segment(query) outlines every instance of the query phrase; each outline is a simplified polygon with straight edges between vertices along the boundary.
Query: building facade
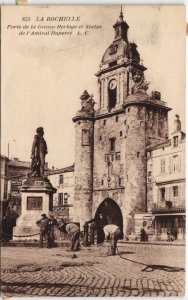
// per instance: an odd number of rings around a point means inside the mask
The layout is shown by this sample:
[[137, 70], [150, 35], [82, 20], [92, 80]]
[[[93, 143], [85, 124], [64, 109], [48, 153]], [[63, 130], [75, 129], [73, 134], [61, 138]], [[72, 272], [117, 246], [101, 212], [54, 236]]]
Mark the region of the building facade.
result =
[[10, 205], [14, 206], [14, 208], [18, 213], [19, 215], [21, 212], [21, 194], [20, 189], [22, 185], [24, 180], [27, 178], [28, 174], [30, 171], [30, 162], [25, 161], [21, 161], [17, 158], [12, 158], [14, 159], [10, 159], [8, 166], [8, 176], [9, 186], [8, 193], [9, 197]]
[[140, 61], [140, 56], [135, 43], [130, 43], [128, 39], [128, 24], [124, 21], [122, 11], [118, 20], [114, 25], [114, 39], [103, 55], [98, 73], [96, 75], [98, 79], [99, 95], [95, 110], [93, 97], [86, 90], [81, 97], [81, 108], [72, 120], [75, 124], [75, 183], [74, 220], [80, 222], [81, 226], [88, 220], [92, 218], [99, 212], [104, 214], [108, 222], [116, 224], [123, 230], [124, 234], [128, 235], [135, 232], [136, 224], [142, 220], [141, 216], [150, 216], [147, 205], [147, 148], [163, 143], [168, 142], [168, 113], [170, 109], [161, 98], [161, 93], [154, 91], [151, 95], [147, 94], [148, 84], [145, 79], [144, 73], [146, 69]]
[[2, 230], [2, 222], [4, 215], [5, 215], [8, 204], [7, 205], [8, 195], [8, 167], [9, 159], [5, 156], [1, 155], [0, 157], [1, 167], [1, 191], [0, 208], [0, 233]]
[[74, 165], [69, 167], [58, 169], [52, 170], [47, 173], [49, 179], [53, 187], [57, 189], [56, 193], [54, 193], [53, 198], [53, 207], [54, 215], [59, 218], [63, 218], [64, 220], [73, 221], [73, 214], [74, 194]]
[[181, 123], [177, 114], [174, 123], [174, 128], [170, 138], [167, 142], [148, 148], [147, 182], [147, 193], [148, 211], [152, 212], [155, 219], [154, 218], [155, 235], [157, 239], [167, 239], [167, 235], [171, 234], [173, 239], [179, 239], [177, 240], [185, 239], [185, 133], [181, 131]]
[[8, 196], [7, 194], [8, 188], [8, 164], [10, 160], [5, 156], [1, 155], [0, 157], [1, 167], [1, 202], [4, 201], [6, 201]]

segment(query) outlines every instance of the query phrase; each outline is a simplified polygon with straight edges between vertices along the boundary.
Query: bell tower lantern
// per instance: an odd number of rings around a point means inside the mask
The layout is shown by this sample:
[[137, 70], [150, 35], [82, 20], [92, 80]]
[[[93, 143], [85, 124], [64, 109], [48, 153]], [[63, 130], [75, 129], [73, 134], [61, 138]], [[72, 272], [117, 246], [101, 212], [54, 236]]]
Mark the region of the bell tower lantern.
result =
[[121, 6], [121, 10], [119, 18], [115, 24], [113, 26], [115, 30], [115, 35], [114, 40], [117, 40], [122, 38], [123, 39], [127, 42], [128, 42], [128, 38], [127, 35], [129, 26], [128, 25], [123, 19], [122, 7]]

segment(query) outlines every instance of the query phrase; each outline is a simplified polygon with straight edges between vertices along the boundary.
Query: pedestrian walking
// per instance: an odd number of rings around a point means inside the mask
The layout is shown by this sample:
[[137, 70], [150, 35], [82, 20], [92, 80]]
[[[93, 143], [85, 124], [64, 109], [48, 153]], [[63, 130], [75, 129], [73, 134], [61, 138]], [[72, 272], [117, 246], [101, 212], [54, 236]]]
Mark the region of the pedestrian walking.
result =
[[79, 247], [80, 247], [80, 243], [79, 239], [80, 235], [80, 231], [79, 226], [74, 223], [65, 223], [63, 219], [62, 219], [60, 223], [58, 225], [58, 229], [64, 233], [66, 233], [71, 240], [71, 251], [76, 251], [80, 250]]
[[5, 240], [7, 242], [13, 239], [13, 229], [16, 225], [16, 220], [19, 216], [17, 212], [15, 210], [11, 204], [7, 209], [6, 215], [3, 220], [3, 236]]
[[40, 234], [39, 243], [39, 247], [42, 248], [43, 248], [45, 245], [47, 249], [48, 248], [50, 247], [49, 242], [49, 228], [48, 224], [49, 220], [46, 215], [47, 214], [42, 214], [41, 216], [42, 218], [37, 221], [36, 220], [36, 224], [40, 229]]
[[149, 229], [148, 231], [146, 224], [147, 226], [147, 222], [145, 221], [143, 221], [143, 227], [141, 229], [141, 233], [140, 231], [141, 235], [140, 237], [141, 241], [146, 242], [148, 241], [148, 237]]
[[119, 238], [120, 238], [122, 234], [120, 229], [117, 225], [113, 224], [109, 224], [105, 226], [104, 225], [103, 231], [104, 229], [105, 239], [106, 240], [110, 240], [111, 250], [111, 255], [114, 256], [116, 254], [117, 242]]

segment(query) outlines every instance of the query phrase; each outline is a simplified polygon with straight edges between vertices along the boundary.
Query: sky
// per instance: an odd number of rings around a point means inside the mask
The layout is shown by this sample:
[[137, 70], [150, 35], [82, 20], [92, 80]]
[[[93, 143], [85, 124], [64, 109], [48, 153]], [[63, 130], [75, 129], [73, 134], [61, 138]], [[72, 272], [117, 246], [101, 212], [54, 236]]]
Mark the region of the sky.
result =
[[[100, 62], [107, 47], [112, 43], [114, 35], [113, 25], [116, 21], [120, 12], [120, 6], [88, 6], [82, 6], [34, 7], [30, 6], [24, 7], [2, 7], [2, 54], [1, 127], [1, 151], [3, 155], [8, 155], [8, 143], [9, 145], [9, 157], [17, 157], [21, 160], [30, 161], [31, 147], [36, 128], [40, 126], [44, 127], [45, 137], [48, 147], [48, 153], [46, 160], [50, 166], [58, 168], [65, 167], [74, 163], [75, 150], [74, 137], [74, 124], [72, 120], [77, 110], [81, 108], [79, 97], [85, 89], [94, 94], [94, 100], [98, 103], [98, 93], [96, 73], [99, 69]], [[124, 20], [129, 24], [129, 41], [137, 44], [140, 55], [144, 65], [148, 69], [145, 73], [146, 80], [150, 82], [148, 94], [153, 90], [160, 91], [163, 99], [173, 109], [169, 114], [169, 127], [171, 133], [175, 113], [179, 113], [182, 124], [182, 130], [185, 131], [185, 10], [183, 6], [154, 6], [123, 6]], [[74, 25], [76, 22], [68, 22], [36, 21], [36, 17], [71, 16], [80, 16], [80, 25], [95, 25], [102, 26], [102, 28], [89, 30], [88, 35], [78, 36], [75, 29], [73, 36], [65, 36], [19, 35], [19, 29], [7, 29], [8, 25], [14, 26], [23, 25], [22, 17], [29, 17], [33, 20], [28, 24], [46, 26], [59, 24]]]

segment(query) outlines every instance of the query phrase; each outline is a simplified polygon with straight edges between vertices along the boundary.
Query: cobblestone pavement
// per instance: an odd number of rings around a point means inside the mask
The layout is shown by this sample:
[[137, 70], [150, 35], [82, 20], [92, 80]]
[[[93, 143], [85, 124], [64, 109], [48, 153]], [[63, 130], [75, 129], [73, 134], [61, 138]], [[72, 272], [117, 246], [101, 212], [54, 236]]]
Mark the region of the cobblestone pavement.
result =
[[62, 248], [47, 249], [29, 248], [18, 248], [2, 247], [2, 272], [1, 276], [2, 286], [2, 294], [8, 297], [13, 296], [100, 296], [184, 296], [185, 272], [184, 273], [185, 252], [185, 246], [140, 245], [121, 244], [118, 248], [120, 253], [123, 258], [117, 255], [113, 257], [106, 255], [108, 248], [107, 246], [84, 249], [76, 253], [77, 258], [73, 258], [73, 252], [68, 252]]

